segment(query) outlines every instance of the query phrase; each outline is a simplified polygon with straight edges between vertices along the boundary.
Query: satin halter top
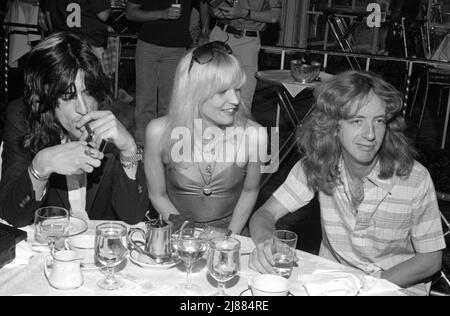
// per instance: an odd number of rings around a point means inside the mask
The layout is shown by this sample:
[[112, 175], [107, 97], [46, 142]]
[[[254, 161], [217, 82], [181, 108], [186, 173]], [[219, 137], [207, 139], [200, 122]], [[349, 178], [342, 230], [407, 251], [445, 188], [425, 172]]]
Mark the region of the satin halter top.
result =
[[231, 216], [237, 203], [242, 191], [246, 174], [246, 166], [241, 167], [234, 163], [218, 173], [213, 175], [208, 186], [212, 191], [211, 195], [206, 195], [203, 190], [205, 185], [202, 180], [198, 181], [192, 179], [188, 174], [197, 174], [199, 177], [199, 171], [194, 163], [185, 163], [183, 167], [165, 165], [166, 190], [170, 200], [180, 213], [191, 217], [197, 222], [211, 222]]

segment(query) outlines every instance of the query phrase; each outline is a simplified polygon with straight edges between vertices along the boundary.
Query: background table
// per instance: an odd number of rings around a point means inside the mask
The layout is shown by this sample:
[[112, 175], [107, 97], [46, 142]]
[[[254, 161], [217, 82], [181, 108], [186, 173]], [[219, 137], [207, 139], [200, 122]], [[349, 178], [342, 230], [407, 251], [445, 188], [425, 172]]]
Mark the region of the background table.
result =
[[[323, 81], [332, 77], [332, 75], [322, 71], [319, 75], [319, 80], [308, 83], [302, 83], [295, 80], [291, 75], [290, 70], [268, 70], [256, 72], [256, 78], [275, 87], [278, 100], [278, 104], [286, 115], [290, 124], [292, 125], [292, 130], [289, 135], [280, 147], [278, 155], [272, 158], [271, 165], [277, 166], [283, 162], [284, 160], [296, 146], [296, 136], [297, 130], [301, 125], [305, 119], [313, 109], [314, 103], [308, 108], [305, 115], [300, 118], [297, 114], [291, 100], [294, 98], [305, 89], [313, 89]], [[261, 183], [261, 188], [270, 179], [271, 173], [265, 175]], [[279, 127], [279, 115], [277, 115], [276, 126]]]
[[[17, 262], [0, 270], [0, 296], [24, 295], [55, 296], [78, 296], [82, 295], [97, 296], [109, 295], [114, 296], [136, 295], [163, 296], [176, 296], [181, 294], [175, 285], [184, 281], [186, 275], [185, 266], [183, 262], [169, 269], [144, 269], [128, 261], [124, 269], [116, 274], [126, 282], [124, 288], [116, 291], [106, 291], [97, 287], [96, 282], [105, 277], [99, 270], [89, 271], [84, 271], [85, 284], [78, 289], [69, 291], [62, 291], [52, 288], [47, 281], [43, 271], [44, 260], [47, 254], [35, 254], [26, 265], [16, 265]], [[306, 296], [307, 292], [300, 281], [301, 276], [311, 275], [316, 271], [323, 270], [345, 272], [357, 275], [362, 275], [360, 272], [308, 253], [298, 251], [299, 263], [294, 269], [290, 279], [291, 291], [294, 296]], [[241, 270], [238, 276], [226, 284], [228, 294], [235, 296], [239, 295], [248, 288], [248, 280], [259, 273], [248, 268], [249, 252], [253, 249], [254, 245], [250, 238], [240, 236], [236, 236], [242, 243]], [[210, 295], [216, 292], [216, 281], [212, 279], [206, 269], [206, 260], [202, 259], [193, 266], [192, 282], [200, 285], [203, 290], [203, 295]], [[32, 226], [26, 228], [28, 235], [28, 244], [34, 243], [34, 231]], [[91, 221], [88, 232], [93, 233], [98, 221]], [[380, 294], [391, 295], [403, 295], [399, 290]], [[141, 223], [138, 227], [144, 227]]]

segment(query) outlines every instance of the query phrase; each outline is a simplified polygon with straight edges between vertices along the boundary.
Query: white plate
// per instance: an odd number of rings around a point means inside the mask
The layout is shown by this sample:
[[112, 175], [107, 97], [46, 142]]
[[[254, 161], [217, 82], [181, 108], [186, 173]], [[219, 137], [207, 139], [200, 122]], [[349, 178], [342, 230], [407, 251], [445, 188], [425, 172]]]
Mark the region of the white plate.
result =
[[83, 233], [87, 231], [88, 227], [88, 225], [86, 221], [80, 218], [74, 217], [70, 217], [70, 220], [68, 229], [64, 236], [65, 238], [75, 236]]
[[148, 257], [144, 255], [139, 254], [137, 251], [131, 251], [129, 258], [131, 262], [132, 262], [138, 266], [139, 266], [146, 269], [168, 269], [180, 263], [181, 259], [177, 256], [173, 256], [171, 260], [165, 263], [159, 264], [155, 262], [150, 262], [151, 258]]

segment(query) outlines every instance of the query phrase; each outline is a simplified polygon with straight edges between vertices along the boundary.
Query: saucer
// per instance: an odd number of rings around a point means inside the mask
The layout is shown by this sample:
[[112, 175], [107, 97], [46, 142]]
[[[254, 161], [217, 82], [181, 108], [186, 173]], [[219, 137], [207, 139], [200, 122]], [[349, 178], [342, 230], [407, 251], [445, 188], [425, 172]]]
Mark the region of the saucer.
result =
[[239, 296], [252, 296], [251, 290], [249, 288], [241, 292]]
[[94, 263], [87, 263], [81, 262], [81, 269], [84, 271], [94, 271], [99, 269], [100, 267], [98, 266]]
[[140, 267], [146, 269], [168, 269], [176, 265], [181, 262], [181, 260], [178, 256], [174, 255], [173, 255], [169, 261], [162, 263], [159, 264], [152, 260], [150, 257], [140, 254], [136, 251], [131, 251], [129, 258], [131, 262]]
[[70, 217], [70, 220], [69, 225], [67, 231], [64, 235], [65, 238], [75, 236], [83, 233], [87, 231], [88, 227], [88, 225], [86, 221], [80, 218], [74, 217]]
[[[249, 288], [245, 290], [240, 293], [239, 296], [253, 296], [250, 288]], [[295, 295], [290, 292], [289, 291], [287, 296], [293, 296]]]

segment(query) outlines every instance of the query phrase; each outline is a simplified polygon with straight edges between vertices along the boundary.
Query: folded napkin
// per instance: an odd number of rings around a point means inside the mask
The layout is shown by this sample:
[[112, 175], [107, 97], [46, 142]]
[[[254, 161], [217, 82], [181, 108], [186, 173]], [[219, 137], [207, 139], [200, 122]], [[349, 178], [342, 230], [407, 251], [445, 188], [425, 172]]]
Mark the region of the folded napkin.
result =
[[28, 265], [30, 259], [35, 253], [32, 249], [32, 248], [31, 244], [27, 243], [26, 241], [22, 241], [16, 245], [15, 253], [15, 259], [10, 263], [9, 264], [4, 266], [5, 269], [11, 269], [24, 265]]
[[401, 288], [395, 284], [392, 283], [386, 280], [382, 279], [375, 278], [371, 276], [364, 276], [364, 285], [359, 294], [359, 295], [364, 296], [374, 296], [381, 295], [385, 296], [389, 294], [392, 294], [397, 291], [401, 290]]
[[309, 296], [354, 296], [358, 295], [363, 286], [364, 281], [362, 276], [346, 272], [338, 271], [333, 271], [317, 270], [311, 275], [300, 275], [300, 280], [303, 284]]
[[283, 82], [283, 85], [293, 98], [294, 97], [295, 97], [306, 88], [309, 87], [305, 85], [295, 84]]

